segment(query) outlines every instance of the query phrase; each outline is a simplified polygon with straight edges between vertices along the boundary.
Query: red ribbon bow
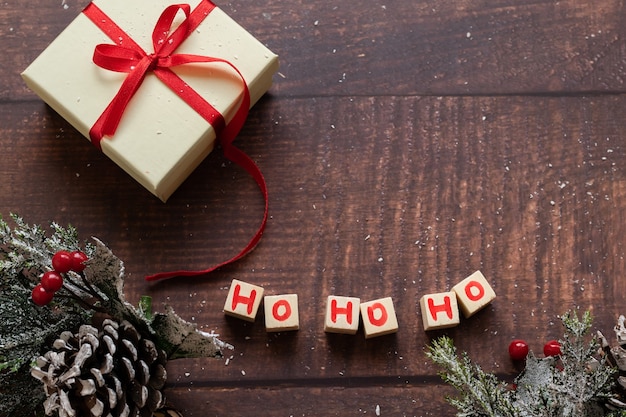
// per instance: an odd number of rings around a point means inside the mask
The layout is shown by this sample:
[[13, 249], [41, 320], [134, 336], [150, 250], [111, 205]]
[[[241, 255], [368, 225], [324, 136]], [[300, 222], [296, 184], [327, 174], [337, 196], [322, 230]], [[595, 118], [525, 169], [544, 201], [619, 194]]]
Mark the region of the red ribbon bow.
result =
[[[100, 143], [104, 136], [113, 136], [127, 106], [149, 72], [153, 73], [208, 122], [214, 129], [224, 152], [225, 157], [244, 168], [255, 180], [260, 188], [265, 200], [265, 210], [261, 225], [251, 240], [239, 254], [228, 260], [205, 270], [195, 271], [182, 270], [155, 274], [145, 278], [150, 281], [180, 276], [192, 276], [206, 274], [243, 257], [254, 248], [262, 236], [268, 218], [268, 195], [265, 180], [260, 170], [251, 158], [231, 144], [246, 120], [250, 104], [250, 94], [245, 80], [240, 72], [232, 63], [223, 59], [190, 54], [174, 54], [174, 52], [216, 6], [208, 0], [201, 0], [198, 6], [192, 11], [188, 4], [177, 4], [169, 6], [163, 11], [154, 28], [152, 38], [154, 53], [148, 54], [127, 34], [100, 9], [94, 3], [90, 3], [82, 12], [116, 44], [98, 44], [95, 49], [93, 59], [96, 65], [112, 71], [128, 73], [116, 95], [90, 130], [90, 137], [94, 145], [100, 148]], [[242, 81], [243, 93], [237, 110], [230, 123], [226, 124], [222, 115], [169, 68], [190, 63], [223, 63], [234, 69]], [[185, 14], [185, 18], [176, 29], [172, 30], [175, 17], [181, 11]]]

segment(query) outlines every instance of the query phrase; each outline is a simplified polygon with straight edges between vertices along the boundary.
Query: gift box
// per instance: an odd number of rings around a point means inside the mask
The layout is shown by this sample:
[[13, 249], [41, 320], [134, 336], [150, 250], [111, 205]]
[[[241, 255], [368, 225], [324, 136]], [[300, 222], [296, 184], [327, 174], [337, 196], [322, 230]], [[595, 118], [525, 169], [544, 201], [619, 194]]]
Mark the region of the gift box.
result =
[[[278, 57], [211, 2], [204, 0], [195, 0], [183, 5], [166, 0], [95, 0], [58, 36], [22, 74], [25, 83], [50, 106], [150, 192], [165, 201], [211, 151], [222, 130], [237, 118], [240, 125], [248, 110], [271, 86], [273, 76], [278, 69]], [[139, 75], [135, 64], [124, 67], [129, 62], [145, 67]], [[102, 118], [107, 118], [106, 127], [102, 127]], [[128, 101], [120, 108], [119, 99]], [[141, 61], [145, 55], [153, 61]]]

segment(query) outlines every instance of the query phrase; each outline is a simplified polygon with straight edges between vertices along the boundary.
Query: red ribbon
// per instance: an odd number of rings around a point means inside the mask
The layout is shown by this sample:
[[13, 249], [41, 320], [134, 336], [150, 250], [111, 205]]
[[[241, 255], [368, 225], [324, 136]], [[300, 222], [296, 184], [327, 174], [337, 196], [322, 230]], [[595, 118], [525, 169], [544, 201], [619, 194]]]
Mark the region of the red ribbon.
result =
[[[82, 12], [116, 44], [98, 44], [95, 49], [93, 59], [96, 65], [112, 71], [128, 73], [116, 95], [90, 130], [90, 137], [94, 145], [100, 149], [100, 143], [104, 136], [113, 136], [127, 106], [149, 72], [153, 73], [213, 127], [224, 152], [225, 157], [244, 168], [256, 181], [263, 195], [265, 202], [264, 216], [261, 225], [251, 240], [241, 252], [229, 260], [203, 270], [195, 271], [183, 270], [160, 273], [148, 276], [146, 280], [153, 281], [180, 276], [193, 276], [206, 274], [235, 261], [249, 253], [258, 243], [264, 231], [268, 215], [268, 194], [265, 180], [260, 170], [251, 158], [232, 144], [246, 120], [250, 104], [250, 95], [248, 87], [242, 74], [232, 63], [223, 59], [190, 54], [174, 54], [174, 52], [216, 6], [211, 1], [201, 0], [198, 6], [192, 11], [188, 4], [177, 4], [169, 6], [163, 11], [154, 28], [152, 38], [154, 53], [148, 54], [127, 34], [100, 9], [94, 3], [90, 3]], [[242, 81], [243, 93], [237, 110], [230, 123], [226, 124], [222, 115], [175, 73], [169, 68], [192, 63], [223, 63], [234, 69]], [[185, 20], [172, 32], [172, 25], [176, 16], [181, 10], [185, 15]]]

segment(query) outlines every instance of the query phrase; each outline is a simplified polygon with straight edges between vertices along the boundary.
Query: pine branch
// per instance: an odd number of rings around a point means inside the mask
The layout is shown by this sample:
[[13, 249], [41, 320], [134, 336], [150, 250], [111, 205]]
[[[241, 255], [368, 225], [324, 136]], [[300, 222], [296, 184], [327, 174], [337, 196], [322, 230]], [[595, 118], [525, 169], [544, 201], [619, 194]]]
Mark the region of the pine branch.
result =
[[44, 396], [39, 383], [31, 377], [29, 372], [32, 360], [41, 353], [43, 347], [56, 335], [64, 330], [74, 328], [90, 319], [89, 311], [77, 308], [70, 302], [57, 302], [57, 308], [41, 308], [34, 305], [30, 300], [31, 289], [41, 273], [51, 268], [50, 261], [53, 252], [67, 243], [67, 248], [76, 248], [77, 239], [75, 230], [55, 227], [53, 237], [47, 238], [42, 228], [28, 225], [19, 217], [12, 216], [16, 227], [12, 230], [7, 222], [0, 218], [0, 415], [24, 415], [32, 412], [34, 406], [40, 404]]
[[[169, 307], [165, 313], [152, 313], [146, 298], [139, 309], [128, 303], [124, 295], [124, 264], [103, 243], [96, 239], [94, 244], [81, 245], [75, 227], [64, 228], [56, 223], [51, 224], [52, 233], [49, 237], [40, 226], [30, 226], [19, 217], [12, 214], [14, 229], [0, 217], [0, 416], [29, 415], [40, 411], [45, 396], [40, 381], [31, 377], [30, 370], [33, 360], [51, 349], [51, 344], [61, 333], [76, 332], [80, 326], [92, 323], [94, 314], [99, 313], [121, 322], [129, 322], [144, 337], [155, 342], [165, 353], [168, 359], [183, 357], [220, 357], [221, 349], [233, 347], [217, 339], [217, 335], [198, 331], [196, 326], [183, 320]], [[31, 300], [33, 288], [39, 283], [44, 272], [53, 270], [52, 263], [53, 255], [61, 250], [70, 252], [79, 250], [88, 256], [84, 270], [74, 269], [63, 273], [62, 288], [57, 290], [51, 303], [43, 307], [36, 306]], [[46, 402], [53, 402], [48, 395]]]
[[461, 397], [448, 400], [458, 411], [457, 416], [482, 416], [505, 417], [509, 416], [538, 417], [620, 416], [626, 414], [623, 410], [610, 411], [606, 406], [607, 402], [615, 396], [615, 370], [604, 355], [597, 358], [600, 344], [597, 338], [588, 336], [593, 321], [588, 311], [580, 320], [574, 312], [568, 312], [561, 317], [565, 330], [564, 338], [560, 341], [562, 354], [557, 357], [537, 358], [531, 353], [527, 356], [525, 369], [515, 380], [516, 390], [506, 390], [504, 383], [498, 381], [494, 375], [485, 373], [464, 353], [458, 356], [451, 339], [444, 337], [433, 342], [428, 355], [438, 365], [443, 368], [442, 377], [444, 381], [456, 388]]
[[[564, 339], [560, 342], [562, 353], [558, 359], [552, 358], [538, 359], [531, 355], [527, 360], [526, 370], [517, 379], [521, 408], [527, 410], [530, 415], [544, 415], [542, 413], [549, 412], [557, 416], [603, 416], [605, 411], [602, 405], [612, 394], [614, 369], [606, 363], [605, 359], [597, 360], [596, 355], [599, 348], [598, 340], [588, 336], [593, 321], [589, 312], [584, 313], [580, 320], [574, 312], [568, 312], [561, 317], [565, 330]], [[545, 405], [538, 410], [528, 406], [537, 394], [547, 398]]]
[[511, 394], [504, 383], [498, 381], [494, 375], [485, 373], [478, 365], [472, 363], [468, 355], [464, 353], [458, 356], [452, 340], [445, 336], [434, 341], [427, 355], [438, 365], [445, 370], [441, 374], [443, 380], [458, 390], [460, 397], [456, 398], [448, 398], [449, 402], [459, 410], [458, 416], [486, 416], [493, 417], [518, 416], [517, 411], [511, 401]]

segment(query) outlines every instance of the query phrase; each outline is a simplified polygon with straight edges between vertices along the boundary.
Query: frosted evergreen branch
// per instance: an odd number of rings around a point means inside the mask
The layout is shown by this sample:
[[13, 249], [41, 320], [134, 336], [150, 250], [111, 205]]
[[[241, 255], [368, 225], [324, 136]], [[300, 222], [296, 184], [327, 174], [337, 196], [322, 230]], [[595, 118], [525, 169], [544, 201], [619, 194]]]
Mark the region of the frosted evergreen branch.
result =
[[445, 336], [434, 341], [427, 355], [438, 365], [444, 369], [440, 374], [443, 380], [456, 388], [461, 396], [457, 398], [448, 398], [449, 402], [459, 410], [458, 416], [482, 416], [497, 417], [518, 416], [517, 411], [511, 402], [511, 395], [505, 384], [501, 382], [492, 374], [487, 374], [478, 366], [472, 363], [469, 357], [465, 352], [458, 356], [452, 340]]
[[[0, 416], [11, 415], [33, 415], [34, 408], [41, 407], [44, 393], [39, 381], [29, 375], [32, 360], [51, 348], [48, 344], [65, 331], [75, 332], [82, 325], [91, 323], [95, 312], [111, 317], [121, 322], [127, 320], [142, 334], [164, 348], [169, 359], [180, 357], [215, 357], [220, 355], [220, 349], [232, 347], [220, 341], [215, 334], [197, 331], [196, 326], [183, 320], [170, 309], [163, 313], [148, 314], [127, 302], [124, 295], [124, 264], [101, 242], [94, 238], [95, 244], [80, 244], [77, 230], [70, 226], [65, 228], [56, 223], [51, 224], [52, 233], [49, 237], [39, 225], [29, 226], [20, 216], [12, 215], [13, 228], [0, 216]], [[73, 270], [63, 274], [63, 287], [56, 292], [51, 304], [41, 307], [34, 304], [31, 298], [32, 290], [39, 282], [44, 272], [52, 270], [52, 257], [60, 250], [71, 252], [80, 251], [88, 255], [84, 271], [80, 272]]]
[[448, 400], [457, 410], [457, 416], [538, 417], [550, 416], [559, 417], [625, 416], [626, 410], [610, 410], [606, 404], [617, 399], [615, 370], [606, 356], [598, 356], [600, 344], [598, 338], [588, 335], [593, 321], [589, 312], [583, 314], [580, 320], [574, 312], [568, 312], [561, 317], [565, 330], [564, 338], [560, 341], [562, 354], [557, 357], [537, 358], [531, 352], [526, 359], [526, 368], [515, 380], [515, 390], [507, 390], [504, 383], [498, 381], [493, 374], [484, 373], [477, 364], [473, 364], [466, 353], [458, 355], [451, 339], [443, 337], [432, 343], [428, 356], [443, 369], [441, 374], [444, 381], [455, 387], [461, 396]]

